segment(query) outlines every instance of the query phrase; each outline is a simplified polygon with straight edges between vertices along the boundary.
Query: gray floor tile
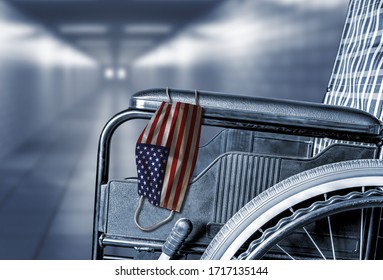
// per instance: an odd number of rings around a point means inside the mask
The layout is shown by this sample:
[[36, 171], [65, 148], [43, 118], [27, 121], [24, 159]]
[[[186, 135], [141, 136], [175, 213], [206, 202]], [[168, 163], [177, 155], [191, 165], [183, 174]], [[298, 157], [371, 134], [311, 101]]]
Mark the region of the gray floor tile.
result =
[[31, 236], [42, 236], [46, 231], [48, 227], [51, 215], [51, 213], [44, 211], [35, 212], [27, 211], [22, 212], [16, 211], [1, 211], [0, 216], [1, 225], [0, 230], [0, 235], [11, 235], [23, 237]]
[[44, 190], [39, 190], [23, 188], [18, 190], [3, 204], [2, 209], [6, 211], [10, 210], [16, 212], [37, 212], [35, 211], [50, 213], [56, 208], [60, 201], [62, 190], [52, 188]]
[[94, 199], [94, 195], [91, 193], [84, 194], [80, 193], [71, 192], [67, 192], [64, 196], [59, 207], [59, 212], [72, 212], [93, 213]]
[[4, 235], [0, 234], [0, 260], [26, 260], [33, 259], [35, 252], [38, 248], [40, 240], [40, 236], [36, 235], [37, 236], [26, 236]]
[[46, 237], [39, 253], [38, 254], [37, 259], [44, 260], [57, 259], [82, 260], [86, 260], [91, 258], [91, 247], [92, 249], [91, 235], [86, 235], [84, 236], [80, 235], [76, 236], [56, 235], [51, 235]]
[[68, 212], [58, 212], [53, 221], [49, 230], [48, 235], [65, 235], [69, 236], [78, 235], [87, 235], [92, 232], [93, 220], [93, 211], [85, 212], [77, 212], [72, 211]]

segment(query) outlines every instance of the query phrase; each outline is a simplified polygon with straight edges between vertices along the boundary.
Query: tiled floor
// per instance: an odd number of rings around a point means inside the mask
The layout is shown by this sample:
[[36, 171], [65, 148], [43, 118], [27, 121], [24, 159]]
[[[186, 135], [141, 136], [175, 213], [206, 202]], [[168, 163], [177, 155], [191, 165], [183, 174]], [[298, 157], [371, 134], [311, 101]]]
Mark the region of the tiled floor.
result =
[[[17, 150], [0, 161], [0, 259], [89, 259], [91, 255], [91, 243], [97, 146], [98, 138], [102, 128], [108, 119], [121, 110], [128, 106], [129, 93], [118, 91], [106, 90], [100, 94], [94, 96], [77, 107], [70, 110], [50, 126], [43, 130]], [[114, 164], [116, 172], [123, 172], [124, 167]], [[125, 145], [118, 142], [121, 137], [117, 137], [117, 146]], [[122, 155], [117, 159], [125, 161]]]

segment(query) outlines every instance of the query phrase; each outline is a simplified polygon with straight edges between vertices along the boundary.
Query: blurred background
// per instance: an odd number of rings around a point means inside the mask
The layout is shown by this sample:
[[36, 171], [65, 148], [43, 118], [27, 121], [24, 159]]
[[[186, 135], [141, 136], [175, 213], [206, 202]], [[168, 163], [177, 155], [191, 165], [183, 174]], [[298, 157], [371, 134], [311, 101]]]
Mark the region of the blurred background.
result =
[[[235, 94], [281, 98], [318, 102], [322, 101], [332, 69], [341, 36], [348, 5], [348, 0], [115, 0], [0, 0], [0, 259], [90, 259], [97, 146], [98, 137], [104, 124], [115, 114], [128, 106], [129, 97], [137, 90], [155, 87], [163, 87], [217, 91]], [[135, 170], [131, 150], [124, 147], [134, 143], [143, 124], [137, 124], [116, 135], [113, 143], [111, 176], [119, 178], [135, 175]]]

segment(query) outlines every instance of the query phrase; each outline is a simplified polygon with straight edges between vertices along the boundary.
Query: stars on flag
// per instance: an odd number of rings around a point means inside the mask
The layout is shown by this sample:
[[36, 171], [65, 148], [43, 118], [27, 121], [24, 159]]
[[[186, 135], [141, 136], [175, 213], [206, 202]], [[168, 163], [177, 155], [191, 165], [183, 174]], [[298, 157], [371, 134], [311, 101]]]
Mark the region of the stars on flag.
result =
[[159, 205], [160, 201], [160, 197], [162, 188], [162, 183], [164, 178], [166, 163], [169, 151], [166, 147], [162, 147], [153, 145], [145, 144], [137, 144], [136, 148], [138, 152], [136, 155], [137, 171], [139, 175], [138, 178], [138, 194], [147, 197], [150, 202], [155, 205]]

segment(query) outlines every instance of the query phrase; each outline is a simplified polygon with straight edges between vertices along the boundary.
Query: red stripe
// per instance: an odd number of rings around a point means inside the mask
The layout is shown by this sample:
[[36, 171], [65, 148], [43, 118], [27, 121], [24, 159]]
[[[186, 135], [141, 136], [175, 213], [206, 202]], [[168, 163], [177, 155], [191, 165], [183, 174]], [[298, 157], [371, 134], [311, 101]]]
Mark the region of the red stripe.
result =
[[174, 153], [171, 165], [170, 173], [169, 177], [168, 188], [167, 188], [163, 206], [164, 208], [168, 208], [168, 204], [170, 196], [171, 193], [173, 188], [172, 187], [174, 181], [175, 173], [177, 165], [179, 158], [180, 147], [182, 143], [186, 120], [188, 114], [189, 104], [185, 104], [184, 109], [184, 111], [181, 122], [180, 130], [178, 133], [178, 137], [176, 141], [175, 153]]
[[[185, 175], [186, 170], [189, 164], [189, 158], [191, 150], [190, 147], [192, 142], [193, 136], [190, 132], [195, 130], [194, 129], [190, 129], [196, 125], [191, 123], [189, 131], [186, 131], [187, 142], [186, 147], [185, 156], [182, 161], [181, 165], [182, 165], [179, 179], [175, 192], [174, 200], [173, 201], [172, 210], [176, 210], [180, 194], [183, 187], [187, 188], [188, 184], [185, 186], [183, 186], [183, 179]], [[192, 106], [192, 111], [193, 109], [191, 121], [195, 120], [198, 108], [194, 106]], [[187, 182], [189, 182], [190, 178], [189, 176], [189, 180]]]
[[161, 145], [163, 137], [166, 127], [167, 122], [170, 114], [171, 108], [173, 106], [167, 106], [163, 120], [161, 126], [156, 143], [156, 145]]
[[137, 141], [137, 143], [141, 143], [142, 141], [143, 136], [147, 127], [147, 124], [141, 133]]
[[[197, 157], [198, 153], [198, 149], [200, 142], [200, 137], [202, 125], [202, 115], [198, 124], [199, 129], [198, 130], [197, 135], [197, 139], [193, 157], [192, 162], [191, 170], [193, 171], [196, 164]], [[191, 172], [190, 176], [191, 177], [193, 172]], [[201, 108], [198, 109], [202, 110]], [[190, 182], [190, 177], [189, 179]]]
[[150, 128], [150, 130], [148, 136], [146, 140], [146, 143], [150, 144], [151, 143], [154, 132], [160, 117], [162, 113], [162, 111], [165, 105], [165, 102], [162, 102], [160, 107], [156, 113], [156, 116], [155, 114], [153, 122]]
[[177, 120], [181, 103], [177, 102], [176, 105], [173, 116], [172, 115], [172, 120], [168, 137], [165, 147], [170, 148], [171, 144], [172, 144], [171, 142], [173, 137], [175, 126], [175, 124]]
[[[196, 145], [195, 147], [191, 165], [191, 171], [187, 182], [190, 183], [190, 180], [193, 174], [194, 167], [195, 167], [198, 154], [198, 149], [200, 141], [201, 128], [202, 124], [202, 117], [201, 115], [200, 121], [198, 125], [199, 128], [197, 134], [197, 138]], [[173, 206], [173, 207], [176, 211], [177, 206], [178, 205]], [[187, 184], [186, 188], [188, 186]]]

